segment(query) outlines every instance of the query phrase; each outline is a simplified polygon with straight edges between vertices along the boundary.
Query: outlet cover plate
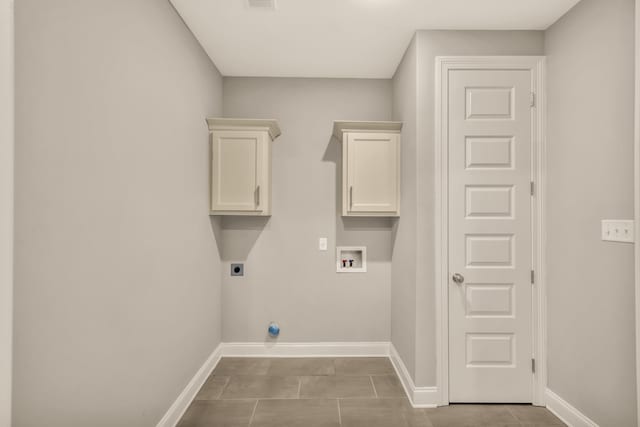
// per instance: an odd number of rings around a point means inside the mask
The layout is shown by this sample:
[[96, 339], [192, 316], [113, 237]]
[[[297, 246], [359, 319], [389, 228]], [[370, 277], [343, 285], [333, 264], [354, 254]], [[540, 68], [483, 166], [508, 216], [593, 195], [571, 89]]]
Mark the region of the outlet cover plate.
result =
[[322, 237], [320, 238], [319, 239], [319, 245], [318, 247], [320, 251], [327, 251], [328, 247], [328, 241], [326, 237]]

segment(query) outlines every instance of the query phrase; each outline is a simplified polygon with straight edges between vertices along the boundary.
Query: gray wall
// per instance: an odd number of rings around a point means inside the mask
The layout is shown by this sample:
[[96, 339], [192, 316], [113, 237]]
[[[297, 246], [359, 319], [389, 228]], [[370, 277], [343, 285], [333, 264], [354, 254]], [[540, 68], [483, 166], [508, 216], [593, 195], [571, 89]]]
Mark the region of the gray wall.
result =
[[600, 236], [600, 219], [631, 219], [633, 215], [634, 0], [584, 0], [547, 31], [545, 47], [548, 58], [548, 172], [547, 224], [548, 338], [549, 388], [601, 426], [636, 426], [633, 245], [602, 242]]
[[[417, 33], [394, 78], [394, 116], [411, 122], [408, 138], [408, 151], [403, 153], [403, 212], [398, 225], [394, 253], [392, 320], [408, 324], [415, 318], [415, 328], [404, 329], [393, 327], [393, 343], [397, 347], [417, 386], [436, 386], [435, 297], [435, 254], [434, 239], [436, 227], [435, 220], [435, 187], [434, 162], [435, 94], [434, 89], [436, 56], [461, 55], [543, 55], [543, 33], [538, 31], [424, 31]], [[396, 252], [407, 254], [415, 252], [415, 256], [396, 261]], [[415, 341], [415, 356], [407, 355], [412, 349], [411, 340]], [[415, 307], [402, 307], [413, 302]], [[413, 359], [416, 367], [411, 367]], [[408, 336], [415, 333], [415, 338]]]
[[402, 178], [401, 195], [401, 216], [394, 224], [392, 264], [391, 311], [391, 341], [411, 376], [415, 378], [416, 317], [417, 307], [415, 302], [416, 292], [416, 270], [417, 260], [416, 256], [417, 198], [417, 164], [416, 160], [417, 142], [416, 136], [418, 120], [417, 111], [417, 42], [414, 36], [393, 78], [393, 119], [403, 121], [401, 163]]
[[[221, 227], [223, 268], [223, 338], [225, 342], [261, 342], [266, 340], [267, 324], [272, 320], [278, 321], [282, 329], [280, 342], [327, 341], [390, 341], [391, 219], [343, 218], [338, 214], [341, 150], [339, 142], [331, 138], [333, 120], [389, 120], [391, 116], [391, 80], [381, 80], [258, 78], [224, 78], [224, 116], [232, 117], [277, 118], [283, 131], [273, 145], [273, 215], [270, 219], [244, 218], [223, 218]], [[361, 274], [338, 274], [335, 270], [335, 245], [367, 245], [368, 255], [368, 272]], [[229, 277], [230, 261], [245, 261], [245, 277]], [[325, 253], [318, 250], [318, 237], [329, 237], [329, 249]]]
[[204, 117], [221, 113], [221, 77], [166, 0], [125, 0], [55, 1], [21, 0], [16, 3], [17, 75], [15, 356], [14, 426], [154, 426], [220, 341], [220, 276], [218, 251], [208, 212], [208, 143]]

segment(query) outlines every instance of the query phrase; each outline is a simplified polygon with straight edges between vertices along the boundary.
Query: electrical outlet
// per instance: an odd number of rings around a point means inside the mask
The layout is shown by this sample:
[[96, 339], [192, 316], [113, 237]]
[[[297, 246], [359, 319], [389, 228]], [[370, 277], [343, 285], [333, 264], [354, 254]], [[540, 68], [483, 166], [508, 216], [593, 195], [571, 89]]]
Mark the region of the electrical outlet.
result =
[[319, 239], [319, 250], [322, 251], [327, 251], [328, 245], [328, 241], [326, 237], [324, 237]]
[[602, 240], [605, 241], [629, 243], [634, 243], [634, 220], [602, 220]]

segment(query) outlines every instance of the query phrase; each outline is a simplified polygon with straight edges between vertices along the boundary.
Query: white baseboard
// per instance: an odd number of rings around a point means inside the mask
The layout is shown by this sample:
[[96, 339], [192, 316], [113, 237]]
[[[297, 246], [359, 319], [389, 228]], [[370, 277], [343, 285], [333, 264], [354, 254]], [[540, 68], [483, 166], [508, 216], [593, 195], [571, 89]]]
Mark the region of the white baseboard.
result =
[[344, 357], [389, 357], [389, 342], [330, 342], [308, 343], [270, 343], [260, 342], [258, 343], [225, 343], [223, 347], [223, 356], [230, 357]]
[[552, 391], [546, 388], [546, 404], [548, 409], [570, 427], [598, 427], [598, 425], [577, 409], [563, 399]]
[[222, 357], [224, 344], [221, 343], [212, 353], [196, 373], [159, 422], [156, 427], [175, 427], [184, 414], [202, 386]]
[[437, 387], [417, 387], [414, 383], [405, 365], [393, 344], [390, 344], [390, 359], [411, 403], [414, 408], [434, 408], [438, 407], [440, 397], [439, 392]]

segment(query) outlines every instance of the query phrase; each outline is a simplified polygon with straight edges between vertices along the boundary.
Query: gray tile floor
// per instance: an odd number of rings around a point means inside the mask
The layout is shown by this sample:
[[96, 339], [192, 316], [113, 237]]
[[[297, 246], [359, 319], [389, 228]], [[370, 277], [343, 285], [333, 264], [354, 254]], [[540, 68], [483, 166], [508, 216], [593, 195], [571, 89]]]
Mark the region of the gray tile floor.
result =
[[408, 427], [519, 426], [539, 427], [564, 426], [562, 422], [547, 410], [527, 405], [456, 405], [435, 409], [412, 409], [390, 362], [385, 358], [223, 358], [202, 388], [178, 425], [182, 427], [331, 427], [335, 426], [356, 427]]

